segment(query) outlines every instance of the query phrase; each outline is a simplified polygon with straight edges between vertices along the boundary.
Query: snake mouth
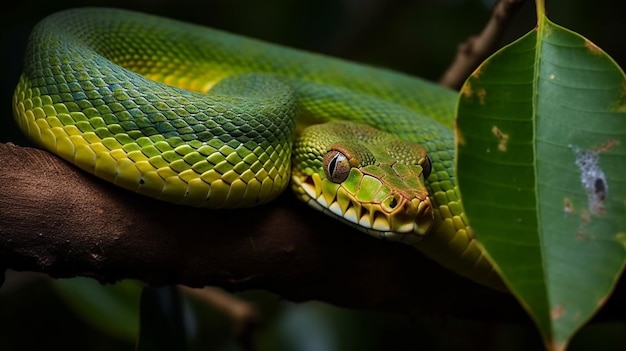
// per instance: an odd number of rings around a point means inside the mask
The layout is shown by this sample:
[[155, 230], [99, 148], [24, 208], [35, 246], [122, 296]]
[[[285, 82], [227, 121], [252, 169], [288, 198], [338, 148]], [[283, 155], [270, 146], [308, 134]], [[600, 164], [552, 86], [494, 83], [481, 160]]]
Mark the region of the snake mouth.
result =
[[294, 186], [299, 187], [300, 197], [312, 207], [330, 215], [370, 235], [388, 240], [404, 242], [409, 244], [419, 242], [430, 230], [434, 222], [434, 218], [431, 201], [427, 194], [423, 196], [408, 198], [400, 192], [395, 192], [378, 201], [364, 201], [360, 200], [340, 185], [324, 181], [316, 174], [300, 177], [294, 176]]

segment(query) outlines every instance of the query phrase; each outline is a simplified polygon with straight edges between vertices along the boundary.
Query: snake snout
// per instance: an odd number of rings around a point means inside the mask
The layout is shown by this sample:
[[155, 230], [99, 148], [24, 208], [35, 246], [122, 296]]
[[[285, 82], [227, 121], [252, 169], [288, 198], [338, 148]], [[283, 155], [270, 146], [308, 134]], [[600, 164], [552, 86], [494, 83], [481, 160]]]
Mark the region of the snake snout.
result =
[[429, 197], [422, 200], [414, 199], [413, 201], [417, 206], [417, 213], [415, 223], [413, 230], [415, 234], [422, 235], [426, 235], [430, 230], [434, 222], [434, 215], [432, 203]]
[[[310, 176], [301, 176], [293, 174], [293, 178], [302, 199], [311, 206], [321, 211], [334, 216], [362, 231], [374, 236], [394, 241], [411, 242], [418, 242], [423, 235], [427, 235], [434, 222], [434, 214], [431, 201], [425, 190], [422, 192], [408, 193], [400, 191], [393, 191], [381, 200], [375, 201], [362, 201], [338, 184], [325, 183], [317, 173]], [[330, 194], [324, 194], [324, 189], [334, 188]]]
[[428, 196], [421, 198], [416, 197], [408, 198], [398, 194], [394, 194], [387, 197], [381, 202], [380, 209], [386, 213], [387, 221], [387, 225], [385, 229], [381, 228], [383, 232], [408, 233], [414, 233], [420, 235], [424, 235], [428, 233], [434, 221], [432, 206], [431, 202]]
[[423, 198], [403, 198], [400, 204], [396, 207], [394, 212], [388, 214], [388, 225], [384, 228], [379, 227], [377, 232], [364, 230], [370, 234], [391, 241], [395, 241], [410, 244], [416, 244], [420, 242], [424, 236], [428, 234], [434, 223], [434, 214], [430, 198], [427, 196]]

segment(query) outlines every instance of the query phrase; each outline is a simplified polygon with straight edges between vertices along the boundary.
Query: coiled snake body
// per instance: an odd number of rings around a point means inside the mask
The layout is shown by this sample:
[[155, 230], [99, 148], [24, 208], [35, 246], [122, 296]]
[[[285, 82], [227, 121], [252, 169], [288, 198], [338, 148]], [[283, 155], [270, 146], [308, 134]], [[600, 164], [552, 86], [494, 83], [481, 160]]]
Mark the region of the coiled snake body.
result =
[[47, 17], [33, 29], [24, 64], [24, 70], [14, 94], [14, 115], [21, 129], [36, 143], [87, 171], [127, 189], [169, 202], [213, 208], [232, 208], [252, 206], [272, 200], [290, 184], [296, 195], [313, 207], [374, 236], [407, 243], [456, 272], [493, 287], [501, 282], [468, 228], [455, 180], [453, 120], [455, 93], [422, 80], [394, 72], [286, 48], [195, 25], [149, 15], [114, 9], [87, 8], [63, 11]]

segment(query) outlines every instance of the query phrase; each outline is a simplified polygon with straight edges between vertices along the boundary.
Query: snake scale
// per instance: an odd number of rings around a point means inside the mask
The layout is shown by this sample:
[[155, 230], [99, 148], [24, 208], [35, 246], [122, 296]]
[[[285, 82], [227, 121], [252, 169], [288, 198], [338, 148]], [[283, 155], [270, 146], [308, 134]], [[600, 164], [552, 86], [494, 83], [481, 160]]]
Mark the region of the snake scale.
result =
[[37, 144], [81, 168], [119, 186], [158, 199], [184, 205], [212, 208], [241, 208], [269, 202], [289, 186], [301, 200], [351, 226], [376, 237], [409, 244], [446, 267], [483, 284], [500, 286], [500, 279], [471, 232], [465, 217], [454, 175], [454, 134], [452, 130], [456, 93], [424, 80], [392, 71], [284, 47], [180, 21], [125, 10], [104, 8], [82, 8], [62, 11], [44, 18], [32, 31], [25, 57], [23, 71], [13, 97], [14, 116], [20, 128]]

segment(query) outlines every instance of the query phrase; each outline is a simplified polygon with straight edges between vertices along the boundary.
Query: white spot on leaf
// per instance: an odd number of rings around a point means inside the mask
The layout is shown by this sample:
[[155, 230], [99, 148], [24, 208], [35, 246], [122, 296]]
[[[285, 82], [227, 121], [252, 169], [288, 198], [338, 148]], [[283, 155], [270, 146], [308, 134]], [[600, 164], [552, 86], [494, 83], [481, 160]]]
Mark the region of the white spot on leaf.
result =
[[605, 174], [599, 164], [599, 152], [594, 150], [582, 150], [578, 147], [574, 146], [570, 146], [575, 153], [576, 160], [575, 162], [581, 173], [581, 182], [588, 194], [588, 206], [591, 213], [596, 214], [603, 214], [605, 201], [608, 190], [608, 186]]

